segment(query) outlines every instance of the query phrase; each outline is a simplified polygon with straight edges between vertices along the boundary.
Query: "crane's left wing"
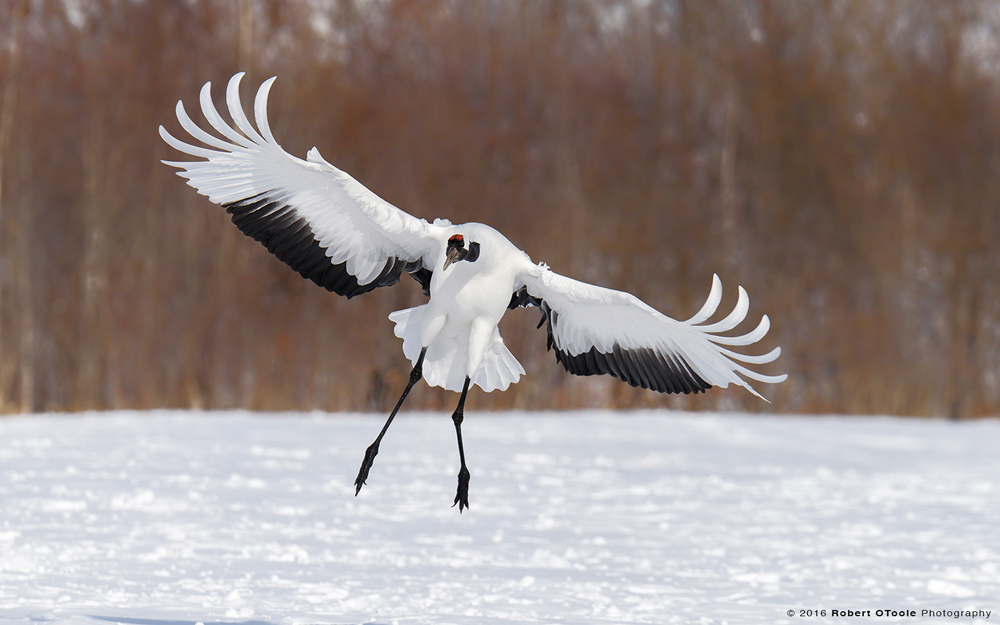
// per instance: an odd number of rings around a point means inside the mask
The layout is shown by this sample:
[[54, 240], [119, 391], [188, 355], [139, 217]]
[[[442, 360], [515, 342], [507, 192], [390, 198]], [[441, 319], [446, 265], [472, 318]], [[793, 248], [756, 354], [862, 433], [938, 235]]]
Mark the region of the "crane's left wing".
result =
[[760, 356], [743, 355], [725, 347], [751, 345], [762, 339], [770, 327], [766, 314], [755, 330], [740, 336], [723, 336], [719, 334], [733, 329], [746, 317], [750, 301], [741, 286], [736, 307], [727, 317], [715, 323], [704, 324], [715, 312], [721, 299], [721, 281], [715, 275], [708, 301], [697, 314], [683, 323], [663, 315], [631, 294], [584, 283], [555, 273], [544, 267], [535, 267], [518, 275], [522, 286], [512, 297], [510, 307], [535, 305], [544, 313], [540, 325], [547, 322], [548, 348], [555, 349], [556, 360], [570, 373], [581, 375], [611, 374], [632, 385], [667, 393], [697, 393], [714, 386], [726, 387], [732, 382], [761, 397], [744, 377], [757, 382], [780, 383], [788, 375], [770, 376], [753, 371], [739, 363], [762, 364], [771, 362], [780, 355], [780, 347]]
[[182, 128], [205, 147], [180, 141], [160, 126], [160, 136], [171, 146], [184, 154], [203, 160], [162, 162], [181, 169], [178, 173], [201, 194], [228, 210], [235, 225], [304, 277], [333, 292], [350, 297], [396, 283], [404, 271], [411, 273], [429, 295], [430, 272], [443, 243], [443, 227], [414, 217], [384, 201], [347, 174], [325, 161], [314, 147], [303, 160], [286, 153], [274, 139], [266, 117], [267, 97], [274, 78], [265, 81], [259, 89], [254, 104], [256, 128], [248, 121], [239, 97], [240, 72], [229, 81], [225, 99], [235, 127], [222, 119], [212, 102], [209, 82], [201, 89], [200, 104], [206, 120], [217, 134], [207, 132], [193, 122], [179, 101], [175, 110]]

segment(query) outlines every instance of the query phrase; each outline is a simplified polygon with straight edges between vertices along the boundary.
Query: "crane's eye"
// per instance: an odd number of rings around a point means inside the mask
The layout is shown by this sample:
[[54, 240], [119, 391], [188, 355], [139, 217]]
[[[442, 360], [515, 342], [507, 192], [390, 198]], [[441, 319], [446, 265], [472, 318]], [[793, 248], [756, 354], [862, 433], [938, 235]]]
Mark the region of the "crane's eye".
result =
[[449, 247], [464, 247], [464, 238], [462, 234], [457, 234], [450, 237], [448, 242]]

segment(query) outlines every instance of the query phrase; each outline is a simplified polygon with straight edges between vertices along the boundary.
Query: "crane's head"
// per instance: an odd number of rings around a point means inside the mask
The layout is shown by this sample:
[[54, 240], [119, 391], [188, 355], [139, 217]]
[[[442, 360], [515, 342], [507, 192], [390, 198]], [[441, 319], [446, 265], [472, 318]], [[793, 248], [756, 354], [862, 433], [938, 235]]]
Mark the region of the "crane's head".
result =
[[462, 234], [456, 234], [449, 237], [445, 261], [442, 269], [447, 269], [449, 265], [455, 262], [462, 261], [474, 262], [478, 259], [480, 251], [480, 244], [477, 242], [471, 242], [468, 248], [465, 247], [465, 240]]

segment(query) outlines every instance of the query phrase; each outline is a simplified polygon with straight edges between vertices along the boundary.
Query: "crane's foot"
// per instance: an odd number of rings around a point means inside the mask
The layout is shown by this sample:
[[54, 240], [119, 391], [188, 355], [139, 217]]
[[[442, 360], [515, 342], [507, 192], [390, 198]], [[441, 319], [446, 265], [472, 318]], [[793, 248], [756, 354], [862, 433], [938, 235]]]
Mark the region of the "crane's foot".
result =
[[374, 459], [378, 452], [378, 446], [377, 442], [367, 448], [364, 459], [357, 477], [355, 481], [356, 491], [356, 496], [358, 495], [362, 487], [365, 483], [368, 477], [369, 471], [373, 464]]
[[458, 487], [456, 496], [452, 507], [458, 504], [461, 513], [463, 510], [469, 508], [468, 497], [468, 491], [470, 476], [470, 474], [467, 468], [463, 466], [458, 475]]

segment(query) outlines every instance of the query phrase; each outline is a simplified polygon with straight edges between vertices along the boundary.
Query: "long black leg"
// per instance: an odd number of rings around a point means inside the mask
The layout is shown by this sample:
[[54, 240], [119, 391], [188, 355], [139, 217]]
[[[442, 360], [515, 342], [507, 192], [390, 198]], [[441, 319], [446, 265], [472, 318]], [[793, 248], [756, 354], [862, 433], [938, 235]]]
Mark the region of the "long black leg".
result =
[[373, 443], [367, 448], [363, 462], [355, 483], [357, 496], [365, 483], [382, 439], [411, 389], [422, 376], [422, 366], [424, 359], [426, 348], [422, 349], [417, 361], [410, 374], [408, 383], [394, 408], [388, 418], [379, 434]]
[[461, 513], [464, 509], [469, 507], [468, 498], [468, 490], [470, 475], [466, 465], [461, 427], [463, 421], [464, 405], [469, 387], [470, 383], [470, 378], [466, 377], [458, 406], [452, 416], [456, 430], [460, 460], [460, 471], [458, 475], [458, 484], [457, 493], [453, 505], [458, 505]]

